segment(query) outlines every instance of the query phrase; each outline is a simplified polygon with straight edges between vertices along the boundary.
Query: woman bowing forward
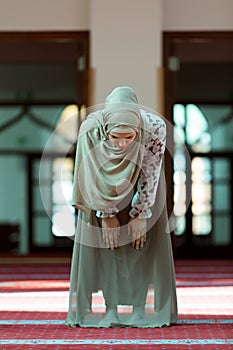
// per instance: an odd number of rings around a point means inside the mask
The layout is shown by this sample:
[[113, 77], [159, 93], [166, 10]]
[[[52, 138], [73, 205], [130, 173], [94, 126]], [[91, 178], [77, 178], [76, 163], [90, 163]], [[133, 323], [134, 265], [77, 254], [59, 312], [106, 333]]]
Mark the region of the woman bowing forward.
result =
[[177, 321], [177, 308], [174, 267], [170, 236], [167, 231], [168, 223], [166, 208], [166, 188], [162, 168], [162, 164], [166, 140], [166, 125], [161, 117], [139, 107], [136, 95], [131, 87], [116, 87], [106, 99], [104, 108], [89, 114], [81, 126], [77, 144], [74, 177], [73, 206], [78, 209], [77, 226], [71, 265], [69, 310], [66, 321], [68, 326], [93, 327], [154, 327], [169, 326]]

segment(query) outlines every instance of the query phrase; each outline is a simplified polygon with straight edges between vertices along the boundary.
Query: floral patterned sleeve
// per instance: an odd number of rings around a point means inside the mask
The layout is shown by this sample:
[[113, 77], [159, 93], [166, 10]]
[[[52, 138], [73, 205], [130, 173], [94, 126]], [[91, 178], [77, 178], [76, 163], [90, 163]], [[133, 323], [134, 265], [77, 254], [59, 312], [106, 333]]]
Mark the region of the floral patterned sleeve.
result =
[[146, 113], [145, 115], [147, 127], [147, 131], [145, 148], [145, 152], [141, 171], [137, 186], [137, 191], [134, 196], [131, 203], [132, 207], [131, 211], [129, 213], [131, 217], [144, 218], [148, 218], [152, 216], [150, 208], [154, 205], [161, 169], [163, 155], [165, 151], [166, 139], [166, 125], [164, 121], [159, 117], [149, 113]]

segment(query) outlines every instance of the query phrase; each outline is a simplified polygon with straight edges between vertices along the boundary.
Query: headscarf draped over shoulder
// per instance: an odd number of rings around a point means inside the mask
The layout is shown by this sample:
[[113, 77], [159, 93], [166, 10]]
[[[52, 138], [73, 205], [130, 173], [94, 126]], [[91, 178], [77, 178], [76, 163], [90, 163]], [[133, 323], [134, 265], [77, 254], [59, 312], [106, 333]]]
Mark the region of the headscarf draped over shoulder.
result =
[[[104, 109], [89, 114], [81, 126], [77, 145], [74, 176], [73, 201], [72, 203], [77, 209], [82, 210], [89, 216], [91, 210], [103, 210], [117, 206], [129, 193], [135, 185], [140, 173], [144, 150], [144, 133], [143, 120], [138, 107], [137, 98], [132, 88], [126, 86], [115, 88], [106, 99]], [[110, 131], [119, 131], [123, 127], [126, 132], [133, 131], [137, 131], [136, 139], [128, 146], [124, 149], [121, 149], [112, 144], [108, 137]]]

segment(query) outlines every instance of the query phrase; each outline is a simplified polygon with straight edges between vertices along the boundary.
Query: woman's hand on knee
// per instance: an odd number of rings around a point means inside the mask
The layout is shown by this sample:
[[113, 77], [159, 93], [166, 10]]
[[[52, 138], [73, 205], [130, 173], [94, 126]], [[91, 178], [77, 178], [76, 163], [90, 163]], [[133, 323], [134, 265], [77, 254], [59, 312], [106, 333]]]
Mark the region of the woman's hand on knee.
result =
[[143, 218], [131, 218], [128, 224], [128, 234], [131, 235], [132, 235], [132, 245], [135, 249], [139, 250], [138, 249], [143, 247], [145, 242], [146, 242], [146, 237], [147, 223], [147, 219]]
[[103, 237], [103, 241], [107, 248], [109, 248], [112, 250], [118, 247], [118, 237], [120, 233], [120, 225], [119, 221], [116, 216], [114, 216], [112, 217], [103, 218], [102, 221], [102, 227]]

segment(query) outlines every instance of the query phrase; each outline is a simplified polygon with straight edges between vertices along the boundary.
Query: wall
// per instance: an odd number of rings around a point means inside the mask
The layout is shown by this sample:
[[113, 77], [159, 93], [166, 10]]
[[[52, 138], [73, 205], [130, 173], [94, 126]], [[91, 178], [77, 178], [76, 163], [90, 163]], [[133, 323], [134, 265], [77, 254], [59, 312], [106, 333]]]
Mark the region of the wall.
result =
[[96, 95], [96, 103], [102, 103], [107, 95], [115, 86], [122, 85], [130, 85], [135, 89], [140, 103], [154, 109], [156, 105], [156, 70], [161, 61], [161, 21], [162, 17], [160, 0], [149, 0], [145, 1], [139, 0], [117, 0], [90, 0], [90, 7], [91, 51], [92, 52], [91, 63], [96, 71], [95, 89]]
[[162, 5], [163, 3], [163, 30], [170, 30], [168, 31], [177, 30], [200, 30], [198, 31], [207, 30], [233, 30], [233, 1], [231, 0], [163, 0]]
[[35, 30], [37, 31], [44, 30], [42, 31], [67, 30], [87, 30], [89, 26], [88, 21], [88, 12], [89, 0], [39, 0], [41, 1], [33, 0], [0, 0], [0, 31], [31, 31]]

